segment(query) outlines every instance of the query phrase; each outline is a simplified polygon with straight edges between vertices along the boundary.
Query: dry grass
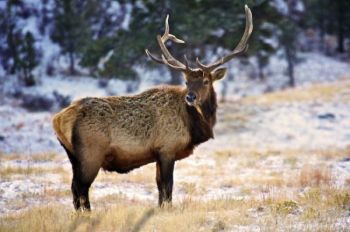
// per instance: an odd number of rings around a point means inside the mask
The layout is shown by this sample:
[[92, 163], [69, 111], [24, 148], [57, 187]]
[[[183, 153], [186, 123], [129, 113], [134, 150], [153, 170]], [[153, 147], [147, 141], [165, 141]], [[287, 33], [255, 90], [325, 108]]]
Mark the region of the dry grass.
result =
[[[72, 206], [51, 204], [28, 208], [30, 199], [40, 199], [44, 202], [52, 201], [49, 199], [71, 199], [69, 187], [61, 189], [45, 189], [41, 194], [29, 193], [20, 196], [21, 201], [15, 200], [8, 202], [15, 209], [28, 209], [0, 217], [0, 231], [134, 231], [257, 231], [346, 231], [350, 223], [344, 221], [350, 210], [350, 190], [334, 187], [330, 167], [324, 164], [330, 159], [339, 159], [348, 150], [311, 151], [289, 150], [259, 150], [251, 148], [242, 149], [223, 150], [213, 154], [213, 159], [221, 165], [216, 168], [207, 167], [203, 168], [195, 167], [185, 163], [177, 166], [179, 172], [186, 171], [198, 178], [200, 182], [180, 181], [175, 183], [178, 189], [186, 195], [182, 200], [175, 200], [173, 207], [162, 209], [155, 207], [156, 198], [153, 202], [126, 199], [122, 194], [113, 194], [97, 199], [92, 196], [93, 213], [75, 213]], [[154, 165], [136, 171], [134, 176], [110, 174], [102, 172], [99, 181], [128, 181], [132, 183], [147, 182], [154, 182]], [[214, 186], [240, 188], [242, 200], [229, 197], [216, 200], [206, 200], [195, 198], [208, 192], [203, 186], [210, 187]], [[275, 159], [287, 167], [282, 171], [274, 171], [270, 170]], [[27, 173], [28, 176], [48, 171], [27, 169], [11, 172], [16, 173]], [[235, 162], [239, 166], [234, 169], [224, 168], [231, 159], [240, 160], [244, 158], [245, 162]], [[302, 164], [303, 160], [308, 160], [314, 156], [323, 165], [315, 165]], [[243, 174], [249, 169], [255, 169], [252, 175]], [[253, 168], [246, 166], [251, 160], [256, 163]]]
[[324, 166], [320, 166], [304, 165], [301, 170], [300, 173], [299, 180], [300, 186], [306, 187], [307, 186], [315, 186], [326, 185], [330, 185], [333, 178], [331, 172], [330, 168]]
[[[33, 231], [125, 231], [138, 231], [138, 227], [142, 231], [194, 231], [207, 223], [205, 211], [202, 206], [187, 202], [177, 207], [165, 209], [154, 208], [146, 204], [139, 205], [124, 201], [120, 205], [107, 208], [100, 208], [91, 213], [75, 213], [65, 207], [59, 206], [51, 206], [33, 209], [32, 214], [26, 213], [22, 213], [18, 215], [5, 218], [5, 220], [1, 222], [0, 227], [1, 231], [27, 231], [29, 227]], [[68, 211], [68, 213], [63, 214], [60, 212]], [[210, 208], [218, 207], [214, 205]]]
[[0, 176], [3, 178], [8, 178], [15, 175], [37, 175], [51, 173], [65, 173], [65, 171], [63, 167], [51, 167], [47, 168], [37, 167], [32, 167], [28, 165], [29, 166], [24, 167], [18, 166], [5, 166], [0, 167]]
[[[141, 198], [129, 199], [122, 191], [118, 194], [111, 194], [98, 198], [96, 192], [102, 189], [92, 188], [91, 199], [93, 213], [74, 213], [71, 201], [70, 184], [72, 175], [70, 167], [46, 168], [31, 166], [26, 167], [0, 166], [0, 178], [21, 179], [48, 173], [60, 174], [61, 188], [52, 187], [49, 182], [42, 192], [36, 193], [24, 191], [15, 199], [4, 202], [18, 212], [0, 216], [0, 231], [179, 231], [347, 231], [350, 226], [349, 214], [350, 210], [350, 178], [344, 178], [344, 185], [338, 185], [339, 177], [334, 174], [336, 164], [350, 154], [350, 146], [341, 149], [330, 147], [326, 149], [286, 149], [266, 148], [262, 149], [252, 146], [238, 146], [234, 148], [217, 149], [204, 157], [192, 157], [176, 163], [174, 207], [156, 208], [156, 197], [150, 202]], [[348, 81], [326, 85], [318, 85], [313, 87], [292, 89], [287, 91], [268, 94], [260, 97], [249, 97], [236, 104], [226, 104], [219, 109], [218, 133], [232, 133], [231, 129], [244, 129], [251, 119], [261, 110], [267, 109], [274, 104], [287, 103], [325, 101], [341, 97], [342, 101], [350, 96], [349, 91], [350, 85]], [[156, 192], [155, 177], [155, 167], [151, 164], [124, 175], [100, 172], [95, 182], [118, 186], [118, 184], [133, 185], [153, 193]], [[67, 160], [66, 156], [49, 153], [37, 154], [26, 157], [16, 154], [10, 156], [0, 153], [0, 161], [28, 160], [32, 161], [58, 161]], [[55, 203], [63, 200], [69, 202], [69, 206]], [[40, 207], [33, 207], [31, 201], [39, 201]], [[249, 107], [240, 107], [241, 103]], [[0, 188], [0, 196], [4, 193]], [[213, 196], [221, 198], [215, 200]]]
[[255, 147], [245, 148], [235, 148], [222, 150], [218, 150], [212, 155], [215, 157], [220, 159], [223, 158], [226, 160], [229, 158], [232, 158], [240, 160], [243, 158], [254, 160], [259, 160], [264, 159], [268, 157], [281, 156], [285, 159], [294, 159], [303, 158], [303, 156], [314, 156], [321, 160], [338, 159], [345, 158], [349, 156], [350, 152], [350, 145], [344, 148], [334, 148], [330, 147], [326, 149], [281, 149], [274, 149], [276, 148], [268, 149], [260, 149]]
[[[0, 219], [0, 231], [28, 231], [29, 227], [31, 231], [209, 231], [238, 230], [238, 228], [245, 228], [250, 231], [257, 227], [264, 231], [274, 231], [278, 230], [293, 231], [329, 231], [345, 231], [346, 226], [334, 223], [344, 215], [350, 206], [349, 191], [345, 192], [334, 189], [327, 189], [322, 196], [317, 191], [297, 200], [289, 199], [272, 198], [261, 200], [235, 200], [230, 198], [206, 201], [185, 200], [163, 209], [156, 208], [144, 202], [135, 202], [119, 197], [106, 199], [106, 204], [102, 204], [90, 213], [74, 213], [72, 208], [60, 205], [52, 205], [36, 208], [16, 214], [5, 216]], [[321, 196], [323, 198], [324, 204], [314, 204]], [[112, 200], [118, 200], [118, 205], [107, 204]], [[304, 227], [305, 221], [309, 223]]]
[[20, 160], [24, 158], [24, 156], [23, 155], [14, 153], [15, 154], [8, 154], [0, 152], [0, 161], [13, 160]]
[[29, 155], [18, 154], [16, 153], [7, 154], [0, 152], [0, 160], [3, 161], [17, 160], [36, 161], [60, 161], [65, 159], [67, 157], [56, 153], [50, 152], [37, 153]]
[[229, 158], [233, 156], [233, 153], [229, 150], [221, 150], [214, 152], [213, 156], [215, 160], [217, 166], [221, 167], [225, 165], [228, 162]]
[[155, 170], [155, 166], [154, 164], [151, 164], [144, 166], [135, 170], [134, 170], [126, 175], [114, 173], [109, 172], [101, 170], [98, 175], [96, 179], [96, 181], [103, 182], [110, 182], [114, 183], [125, 182], [129, 182], [137, 184], [143, 184], [151, 182], [154, 182], [156, 173]]
[[59, 199], [57, 198], [71, 197], [71, 191], [69, 187], [68, 188], [60, 189], [45, 188], [45, 189], [42, 194], [44, 196], [47, 198], [53, 197]]
[[63, 159], [67, 157], [60, 155], [56, 154], [58, 153], [54, 153], [50, 152], [52, 153], [37, 153], [30, 156], [30, 160], [35, 161], [58, 161]]
[[28, 231], [28, 227], [32, 231], [137, 231], [196, 231], [200, 230], [205, 231], [211, 230], [220, 227], [230, 228], [232, 224], [248, 225], [254, 221], [250, 218], [243, 215], [248, 212], [249, 207], [255, 204], [254, 202], [246, 202], [226, 199], [211, 201], [204, 203], [192, 201], [184, 201], [173, 207], [167, 207], [163, 209], [155, 208], [145, 203], [133, 202], [124, 199], [121, 203], [116, 206], [112, 206], [95, 209], [92, 213], [75, 213], [70, 209], [66, 207], [55, 205], [31, 209], [31, 212], [26, 212], [2, 218], [0, 225], [1, 231]]
[[[260, 173], [257, 173], [257, 175], [237, 176], [239, 177], [232, 176], [221, 181], [219, 186], [221, 187], [225, 187], [238, 188], [242, 186], [270, 186], [281, 187], [286, 185], [286, 182], [282, 176], [261, 175]], [[244, 189], [248, 189], [250, 188], [246, 188]]]
[[265, 94], [262, 96], [258, 96], [248, 97], [242, 101], [243, 103], [250, 104], [255, 104], [268, 105], [282, 103], [304, 102], [321, 101], [329, 101], [335, 98], [339, 98], [338, 100], [345, 102], [349, 99], [348, 93], [349, 95], [350, 81], [343, 81], [339, 82], [315, 85], [308, 87], [302, 87], [281, 91]]
[[199, 191], [197, 185], [195, 183], [191, 182], [192, 183], [184, 182], [183, 183], [179, 183], [180, 189], [186, 193], [186, 194], [191, 196], [192, 195], [196, 194]]

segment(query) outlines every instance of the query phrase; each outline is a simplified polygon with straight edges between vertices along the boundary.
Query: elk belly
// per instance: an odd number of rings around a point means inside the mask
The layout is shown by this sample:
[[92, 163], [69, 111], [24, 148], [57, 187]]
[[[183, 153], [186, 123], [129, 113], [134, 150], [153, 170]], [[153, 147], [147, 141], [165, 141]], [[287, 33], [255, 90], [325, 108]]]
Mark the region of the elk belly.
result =
[[130, 151], [124, 150], [119, 147], [113, 146], [115, 147], [111, 147], [110, 151], [106, 154], [105, 159], [102, 165], [102, 169], [109, 171], [115, 171], [119, 173], [126, 173], [134, 169], [155, 161], [155, 159], [154, 155], [150, 150], [140, 149], [133, 147], [133, 151]]
[[175, 159], [178, 160], [183, 159], [189, 156], [193, 153], [193, 148], [189, 148], [189, 149], [184, 150], [176, 153]]

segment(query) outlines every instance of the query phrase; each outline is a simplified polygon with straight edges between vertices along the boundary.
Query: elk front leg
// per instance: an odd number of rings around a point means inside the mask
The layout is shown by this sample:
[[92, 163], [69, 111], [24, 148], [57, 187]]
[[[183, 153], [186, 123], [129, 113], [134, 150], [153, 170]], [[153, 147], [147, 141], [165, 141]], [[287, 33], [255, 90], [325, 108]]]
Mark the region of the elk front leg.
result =
[[163, 206], [163, 203], [168, 202], [166, 203], [171, 203], [172, 199], [173, 179], [173, 174], [175, 161], [173, 160], [169, 160], [160, 156], [156, 164], [157, 168], [156, 173], [156, 180], [159, 193], [159, 207]]

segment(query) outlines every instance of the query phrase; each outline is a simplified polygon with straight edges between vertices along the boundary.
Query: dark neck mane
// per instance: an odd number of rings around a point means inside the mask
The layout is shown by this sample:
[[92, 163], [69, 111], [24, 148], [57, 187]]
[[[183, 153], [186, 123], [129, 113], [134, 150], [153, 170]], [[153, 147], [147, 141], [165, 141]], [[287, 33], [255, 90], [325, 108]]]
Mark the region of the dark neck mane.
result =
[[186, 108], [189, 116], [189, 120], [190, 124], [189, 127], [191, 138], [190, 146], [195, 146], [208, 140], [211, 138], [214, 138], [213, 131], [213, 127], [216, 121], [216, 114], [217, 104], [216, 95], [213, 87], [210, 92], [210, 95], [206, 101], [200, 107], [202, 111], [203, 116], [192, 106], [188, 106], [186, 103]]

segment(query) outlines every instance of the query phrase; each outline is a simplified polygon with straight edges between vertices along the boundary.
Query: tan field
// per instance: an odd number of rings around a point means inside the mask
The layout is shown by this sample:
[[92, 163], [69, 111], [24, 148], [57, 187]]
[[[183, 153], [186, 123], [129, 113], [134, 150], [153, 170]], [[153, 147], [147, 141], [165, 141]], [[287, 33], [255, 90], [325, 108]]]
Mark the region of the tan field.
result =
[[19, 154], [0, 154], [0, 231], [255, 231], [349, 231], [350, 223], [350, 82], [345, 80], [330, 84], [325, 84], [287, 90], [220, 104], [215, 131], [216, 138], [198, 147], [192, 156], [176, 163], [173, 205], [158, 209], [157, 204], [158, 195], [155, 180], [155, 165], [151, 164], [137, 169], [126, 175], [100, 172], [90, 191], [92, 212], [74, 212], [70, 190], [71, 168], [68, 159], [64, 153], [43, 153], [26, 156]]

